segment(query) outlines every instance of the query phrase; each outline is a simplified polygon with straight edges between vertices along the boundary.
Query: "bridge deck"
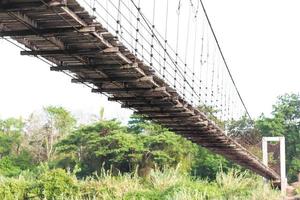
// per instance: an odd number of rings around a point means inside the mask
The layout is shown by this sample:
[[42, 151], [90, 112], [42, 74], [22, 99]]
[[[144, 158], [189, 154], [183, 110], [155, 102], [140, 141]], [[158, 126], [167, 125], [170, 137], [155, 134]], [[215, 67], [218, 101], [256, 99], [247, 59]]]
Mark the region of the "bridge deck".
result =
[[232, 161], [269, 179], [279, 181], [279, 175], [271, 169], [262, 164], [257, 158], [235, 141], [227, 136], [215, 123], [210, 120], [199, 110], [190, 105], [172, 88], [151, 69], [133, 54], [120, 42], [78, 4], [76, 0], [46, 0], [42, 1], [36, 0], [8, 0], [0, 2], [0, 36], [4, 37], [8, 36], [26, 46], [27, 50], [20, 53], [24, 55], [41, 56], [55, 65], [50, 70], [57, 71], [69, 71], [76, 77], [71, 82], [80, 83], [87, 83], [94, 86], [93, 92], [107, 93], [109, 100], [120, 102], [124, 108], [134, 109], [136, 113], [141, 114], [200, 145], [222, 155]]

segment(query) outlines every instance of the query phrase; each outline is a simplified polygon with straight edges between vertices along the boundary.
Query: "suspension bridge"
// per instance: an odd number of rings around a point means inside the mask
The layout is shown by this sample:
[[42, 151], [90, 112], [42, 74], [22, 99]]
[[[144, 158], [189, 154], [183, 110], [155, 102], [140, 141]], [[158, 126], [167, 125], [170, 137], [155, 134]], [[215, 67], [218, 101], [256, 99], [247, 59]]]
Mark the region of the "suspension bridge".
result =
[[238, 119], [244, 115], [251, 119], [246, 107], [229, 69], [202, 2], [198, 0], [159, 1], [121, 0], [1, 0], [0, 4], [0, 37], [21, 48], [21, 55], [33, 56], [50, 65], [50, 70], [63, 72], [72, 78], [72, 82], [84, 84], [92, 89], [92, 92], [101, 93], [107, 96], [109, 100], [120, 102], [124, 108], [129, 108], [142, 115], [147, 119], [152, 120], [202, 146], [244, 167], [249, 169], [266, 178], [275, 182], [280, 182], [280, 176], [272, 169], [264, 165], [257, 157], [231, 137], [224, 126], [210, 118], [206, 112], [207, 108], [213, 110], [216, 118], [222, 121]]

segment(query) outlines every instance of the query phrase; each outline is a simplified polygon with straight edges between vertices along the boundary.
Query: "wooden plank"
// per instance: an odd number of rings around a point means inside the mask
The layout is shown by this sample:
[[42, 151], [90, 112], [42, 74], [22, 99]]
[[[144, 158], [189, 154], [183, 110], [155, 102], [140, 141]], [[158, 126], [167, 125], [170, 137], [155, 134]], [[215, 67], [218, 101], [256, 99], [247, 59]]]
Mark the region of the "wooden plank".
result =
[[200, 127], [195, 130], [180, 130], [174, 131], [177, 133], [184, 136], [185, 135], [195, 135], [200, 134], [207, 135], [218, 136], [222, 136], [221, 134], [215, 133], [208, 133], [206, 132], [207, 128], [206, 130], [205, 126], [201, 126], [203, 127]]
[[209, 134], [205, 134], [198, 132], [200, 133], [190, 134], [181, 134], [181, 136], [186, 137], [187, 137], [191, 138], [195, 140], [200, 139], [221, 139], [225, 141], [228, 141], [228, 138], [224, 136], [214, 135]]
[[41, 2], [27, 2], [21, 3], [23, 2], [17, 3], [5, 2], [4, 0], [4, 2], [0, 2], [0, 12], [9, 12], [16, 11], [33, 10], [37, 10], [41, 8], [42, 7], [47, 7]]
[[[127, 97], [109, 97], [108, 100], [111, 101], [135, 101], [133, 100], [139, 101], [143, 100], [147, 101], [152, 100], [162, 100], [164, 101], [169, 100], [171, 101], [175, 99], [172, 97], [143, 97], [129, 96], [131, 97], [125, 96]], [[136, 114], [138, 114], [137, 112]]]
[[71, 65], [59, 66], [55, 66], [50, 68], [51, 71], [63, 71], [68, 70], [72, 71], [89, 70], [94, 70], [98, 68], [100, 69], [113, 68], [117, 68], [123, 65], [117, 64], [85, 64], [83, 65]]
[[101, 51], [104, 53], [115, 53], [119, 52], [119, 48], [117, 47], [109, 47]]
[[105, 84], [114, 82], [129, 83], [136, 83], [147, 82], [151, 82], [152, 78], [153, 77], [144, 77], [140, 78], [132, 77], [110, 77], [112, 76], [105, 78], [96, 78], [78, 79], [71, 79], [71, 82], [74, 83], [78, 83], [87, 82], [97, 84]]
[[[60, 7], [70, 16], [80, 24], [83, 26], [87, 26], [87, 23], [86, 23], [71, 10], [66, 6]], [[91, 33], [97, 38], [105, 45], [109, 48], [109, 47], [113, 47], [102, 35], [95, 32]], [[124, 55], [120, 52], [119, 52], [117, 53], [116, 53], [118, 57], [126, 63], [127, 63], [129, 64], [133, 62]]]
[[179, 122], [167, 122], [156, 120], [158, 121], [167, 128], [170, 128], [179, 124], [183, 126], [183, 127], [186, 126], [186, 127], [195, 126], [202, 127], [203, 123], [202, 122], [188, 121], [181, 120], [180, 124]]
[[48, 4], [48, 6], [65, 6], [67, 1], [65, 0], [42, 0], [45, 2], [39, 1], [31, 1], [19, 2], [21, 1], [16, 2], [12, 0], [8, 0], [4, 1], [1, 1], [0, 4], [0, 12], [11, 12], [16, 11], [35, 10], [40, 10], [47, 7], [44, 3], [44, 2]]
[[87, 33], [94, 32], [95, 30], [95, 26], [90, 26], [86, 27], [67, 27], [53, 28], [37, 29], [35, 28], [31, 30], [29, 29], [22, 30], [8, 31], [0, 31], [0, 37], [7, 37], [5, 36], [14, 37], [19, 37], [23, 36], [23, 37], [27, 36], [40, 35], [50, 35], [72, 33], [72, 32]]
[[75, 54], [73, 55], [86, 54], [94, 54], [102, 52], [97, 48], [98, 49], [67, 49], [63, 50], [59, 49], [55, 50], [39, 50], [25, 51], [21, 51], [20, 54], [23, 55], [31, 55], [35, 56], [39, 55], [44, 56], [54, 55], [58, 55], [63, 54], [61, 55], [67, 54], [71, 54], [69, 55]]
[[[146, 119], [155, 120], [161, 122], [159, 123], [170, 122], [175, 122], [180, 123], [184, 120], [181, 118], [174, 117], [166, 118], [160, 118], [150, 117], [146, 117]], [[206, 126], [200, 122], [202, 121], [198, 121], [197, 119], [190, 119], [185, 121], [191, 124], [193, 123], [197, 123], [200, 127], [201, 124], [202, 128], [204, 126]], [[189, 131], [192, 132], [192, 130], [184, 130], [185, 132]]]
[[[196, 116], [192, 116], [186, 117], [188, 116], [182, 116], [178, 115], [177, 114], [176, 119], [180, 120], [180, 121], [184, 119], [184, 120], [188, 121], [189, 120], [198, 121], [202, 121], [202, 120], [199, 116], [195, 115]], [[152, 115], [147, 117], [148, 118], [163, 119], [161, 120], [165, 119], [176, 118], [172, 115], [158, 115], [160, 116], [155, 115]], [[206, 122], [205, 125], [207, 124]]]
[[[75, 20], [81, 25], [84, 27], [89, 25], [83, 20], [75, 13], [66, 6], [64, 6], [60, 8], [64, 11], [71, 17]], [[99, 39], [101, 43], [105, 45], [107, 47], [113, 47], [108, 41], [104, 39], [102, 35], [95, 32], [93, 32], [92, 35], [93, 35], [98, 39]], [[127, 63], [132, 63], [130, 62], [129, 62]]]
[[[165, 102], [157, 103], [153, 103], [147, 102], [149, 103], [144, 104], [146, 103], [141, 104], [127, 103], [121, 105], [122, 108], [146, 108], [161, 107], [167, 107], [171, 108], [172, 106], [172, 104]], [[153, 120], [155, 119], [150, 119]]]
[[119, 93], [125, 93], [129, 92], [138, 93], [146, 93], [144, 92], [150, 93], [157, 92], [161, 92], [165, 91], [165, 87], [157, 88], [143, 88], [133, 87], [131, 87], [126, 88], [102, 88], [94, 89], [91, 91], [95, 93], [100, 92], [100, 93], [102, 92]]
[[234, 148], [235, 146], [236, 145], [226, 144], [219, 144], [221, 143], [210, 144], [200, 143], [201, 146], [208, 148], [214, 148], [221, 149]]
[[193, 115], [195, 113], [188, 111], [187, 111], [184, 109], [178, 109], [170, 110], [163, 109], [159, 110], [143, 110], [135, 111], [136, 114], [143, 114], [141, 115], [146, 114], [146, 115], [151, 114], [160, 114], [167, 113], [171, 115], [181, 113], [185, 114], [189, 114]]
[[196, 124], [187, 126], [183, 124], [178, 123], [173, 125], [170, 125], [169, 127], [170, 131], [172, 129], [179, 129], [186, 130], [190, 128], [190, 129], [194, 129], [198, 130], [197, 129], [202, 127], [203, 123], [205, 126], [206, 122], [204, 120], [203, 122], [197, 123]]
[[[11, 12], [10, 15], [11, 16], [19, 21], [21, 21], [32, 29], [34, 30], [39, 28], [39, 26], [37, 22], [29, 17], [25, 14], [21, 12]], [[53, 37], [48, 37], [47, 40], [58, 47], [62, 49], [65, 49], [65, 45], [64, 44], [60, 39]]]
[[137, 63], [127, 64], [124, 65], [120, 64], [96, 64], [90, 63], [92, 64], [76, 65], [72, 65], [58, 66], [54, 66], [49, 69], [52, 71], [63, 71], [67, 70], [72, 71], [89, 70], [97, 70], [95, 69], [104, 70], [115, 70], [122, 69], [120, 70], [127, 69], [133, 69], [138, 67]]

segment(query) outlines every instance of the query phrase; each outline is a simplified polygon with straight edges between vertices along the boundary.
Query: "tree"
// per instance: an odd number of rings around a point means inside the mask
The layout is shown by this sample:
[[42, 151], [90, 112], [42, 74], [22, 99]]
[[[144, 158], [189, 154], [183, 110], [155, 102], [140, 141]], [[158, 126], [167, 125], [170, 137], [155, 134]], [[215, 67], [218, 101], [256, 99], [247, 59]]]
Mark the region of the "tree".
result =
[[207, 117], [209, 119], [215, 123], [221, 128], [224, 128], [225, 130], [225, 122], [218, 118], [217, 116], [218, 112], [219, 112], [221, 111], [217, 110], [211, 106], [201, 105], [197, 107], [199, 108], [198, 109], [204, 113]]
[[182, 171], [189, 171], [191, 168], [193, 157], [196, 151], [196, 146], [180, 136], [176, 135], [156, 124], [145, 122], [136, 121], [143, 124], [136, 125], [131, 127], [143, 127], [141, 132], [137, 132], [136, 129], [128, 129], [115, 120], [111, 120], [107, 121], [103, 120], [94, 124], [82, 127], [71, 134], [56, 145], [58, 146], [59, 152], [65, 156], [60, 163], [61, 166], [67, 168], [73, 168], [76, 164], [80, 165], [82, 170], [80, 174], [82, 176], [88, 175], [95, 171], [101, 170], [100, 168], [120, 170], [122, 172], [134, 172], [138, 166], [145, 169], [150, 167], [152, 168], [156, 167], [162, 169], [166, 167], [175, 167], [180, 163]]
[[1, 120], [0, 118], [0, 132], [7, 134], [5, 135], [10, 135], [21, 134], [23, 131], [25, 123], [24, 122], [22, 118], [9, 118], [5, 120]]
[[296, 176], [299, 171], [300, 149], [300, 94], [286, 94], [278, 97], [277, 103], [273, 106], [272, 117], [266, 117], [263, 115], [256, 121], [256, 126], [261, 132], [265, 136], [284, 136], [286, 139], [286, 157], [287, 162], [288, 176], [290, 181], [296, 180]]
[[134, 133], [134, 134], [138, 134], [142, 133], [150, 122], [144, 119], [142, 115], [132, 114], [128, 122], [128, 131]]
[[0, 159], [4, 156], [6, 156], [12, 153], [15, 146], [19, 146], [20, 145], [19, 140], [19, 135], [10, 136], [3, 133], [0, 133]]
[[24, 128], [25, 123], [23, 122], [22, 118], [9, 118], [4, 120], [0, 120], [0, 159], [2, 155], [3, 156], [4, 151], [7, 153], [11, 153], [12, 151], [17, 154], [20, 153], [20, 148], [22, 137], [22, 135]]
[[44, 110], [47, 116], [47, 121], [45, 125], [44, 126], [44, 130], [46, 135], [45, 138], [45, 151], [46, 149], [47, 160], [50, 160], [52, 155], [54, 154], [55, 148], [54, 150], [54, 145], [60, 138], [65, 136], [65, 135], [69, 134], [74, 127], [76, 121], [68, 111], [61, 107], [60, 107], [49, 106], [44, 108]]
[[74, 129], [76, 122], [75, 118], [71, 114], [70, 112], [65, 109], [61, 107], [48, 106], [44, 108], [42, 114], [32, 114], [28, 120], [26, 128], [27, 144], [31, 149], [32, 154], [33, 154], [35, 159], [39, 162], [44, 161], [50, 161], [55, 153], [56, 149], [55, 148], [55, 144], [61, 139], [67, 136]]
[[62, 107], [48, 106], [49, 107], [45, 107], [44, 110], [47, 116], [47, 122], [48, 126], [52, 129], [52, 132], [58, 132], [58, 135], [61, 137], [71, 132], [73, 129], [76, 123], [76, 121], [74, 117], [73, 117], [71, 113]]
[[231, 168], [236, 166], [229, 161], [227, 160], [223, 157], [214, 153], [210, 152], [209, 150], [202, 147], [198, 147], [196, 156], [195, 157], [195, 162], [192, 169], [192, 175], [196, 176], [197, 177], [206, 178], [210, 180], [214, 180], [216, 177], [217, 173], [221, 171], [226, 172]]
[[[80, 127], [78, 130], [74, 131], [56, 145], [62, 158], [58, 164], [62, 167], [69, 168], [74, 168], [76, 164], [80, 165], [81, 169], [80, 176], [90, 175], [92, 173], [101, 169], [104, 164], [108, 168], [112, 165], [114, 165], [120, 162], [115, 168], [121, 168], [122, 158], [125, 162], [128, 158], [123, 154], [130, 154], [124, 149], [134, 148], [138, 141], [133, 141], [132, 135], [126, 135], [126, 128], [124, 127], [118, 122], [114, 120], [107, 121], [103, 120], [93, 124]], [[126, 162], [130, 165], [130, 161]]]
[[24, 124], [25, 124], [21, 118], [18, 119], [14, 118], [10, 118], [5, 120], [0, 120], [0, 175], [13, 176], [18, 175], [21, 171], [32, 167], [32, 159], [28, 151], [23, 145], [23, 141], [25, 137], [24, 134]]

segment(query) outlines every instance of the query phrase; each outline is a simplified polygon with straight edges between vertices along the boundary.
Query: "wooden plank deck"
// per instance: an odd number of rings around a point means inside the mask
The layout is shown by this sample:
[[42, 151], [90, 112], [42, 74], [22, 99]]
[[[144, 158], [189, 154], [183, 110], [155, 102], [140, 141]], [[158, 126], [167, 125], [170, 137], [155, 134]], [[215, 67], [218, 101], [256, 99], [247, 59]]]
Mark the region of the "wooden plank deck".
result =
[[68, 71], [76, 77], [71, 81], [75, 83], [86, 83], [91, 84], [95, 87], [92, 92], [106, 93], [110, 100], [120, 102], [124, 108], [130, 108], [139, 114], [143, 114], [149, 119], [160, 124], [202, 146], [207, 148], [216, 153], [220, 154], [238, 164], [253, 171], [270, 180], [279, 181], [279, 175], [274, 171], [266, 166], [252, 154], [232, 139], [226, 136], [223, 130], [210, 120], [199, 110], [186, 102], [180, 95], [155, 73], [153, 69], [145, 64], [133, 54], [121, 43], [79, 5], [76, 0], [29, 0], [5, 0], [0, 2], [0, 36], [7, 36], [26, 46], [30, 51], [21, 51], [21, 55], [41, 56], [55, 65], [51, 70], [56, 71]]

